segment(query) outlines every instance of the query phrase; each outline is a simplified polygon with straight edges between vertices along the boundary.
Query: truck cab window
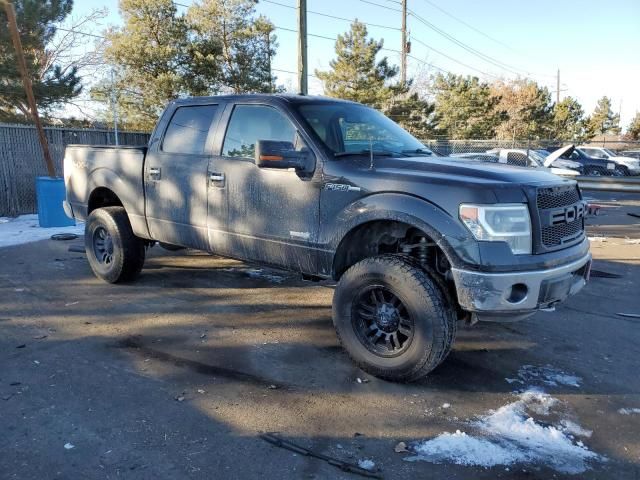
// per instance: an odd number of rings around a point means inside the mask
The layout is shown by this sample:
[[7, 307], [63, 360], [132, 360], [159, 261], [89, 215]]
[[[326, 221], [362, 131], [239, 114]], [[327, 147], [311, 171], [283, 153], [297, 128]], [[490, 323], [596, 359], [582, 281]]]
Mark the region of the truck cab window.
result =
[[180, 107], [176, 109], [167, 128], [162, 144], [162, 151], [169, 153], [192, 154], [204, 154], [206, 142], [212, 121], [216, 112], [217, 105], [199, 105], [195, 106], [190, 106]]
[[261, 105], [238, 105], [234, 108], [225, 136], [222, 152], [222, 156], [254, 159], [256, 145], [258, 140], [270, 140], [296, 143], [296, 130], [289, 120], [275, 108]]

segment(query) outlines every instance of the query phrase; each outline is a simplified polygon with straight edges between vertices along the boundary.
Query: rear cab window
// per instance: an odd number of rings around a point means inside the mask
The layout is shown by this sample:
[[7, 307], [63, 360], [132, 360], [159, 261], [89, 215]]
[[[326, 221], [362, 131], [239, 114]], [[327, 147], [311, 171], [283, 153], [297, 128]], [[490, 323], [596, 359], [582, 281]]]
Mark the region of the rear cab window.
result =
[[166, 153], [188, 154], [203, 155], [205, 151], [206, 144], [212, 122], [217, 112], [217, 105], [193, 105], [178, 107], [173, 114], [165, 132], [161, 147], [161, 150]]

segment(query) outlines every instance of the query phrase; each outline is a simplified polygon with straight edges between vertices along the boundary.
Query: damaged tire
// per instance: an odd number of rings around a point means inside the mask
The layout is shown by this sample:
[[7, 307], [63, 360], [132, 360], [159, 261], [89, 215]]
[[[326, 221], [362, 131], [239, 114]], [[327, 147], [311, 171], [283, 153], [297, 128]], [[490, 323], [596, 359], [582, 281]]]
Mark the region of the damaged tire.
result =
[[85, 249], [88, 261], [95, 275], [106, 282], [115, 283], [132, 280], [139, 274], [143, 266], [145, 258], [145, 246], [143, 240], [134, 235], [124, 207], [106, 207], [93, 210], [87, 220], [85, 227]]
[[396, 255], [383, 255], [362, 260], [346, 271], [337, 285], [333, 301], [333, 322], [341, 343], [356, 364], [365, 371], [375, 376], [392, 381], [414, 381], [426, 375], [439, 365], [449, 353], [455, 337], [456, 318], [453, 306], [449, 304], [438, 282], [409, 259]]

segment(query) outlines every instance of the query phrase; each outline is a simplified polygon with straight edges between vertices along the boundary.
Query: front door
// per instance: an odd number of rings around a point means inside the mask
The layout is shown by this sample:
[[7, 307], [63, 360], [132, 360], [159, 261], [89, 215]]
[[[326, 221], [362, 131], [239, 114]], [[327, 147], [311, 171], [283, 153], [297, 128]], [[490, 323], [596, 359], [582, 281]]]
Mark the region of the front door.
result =
[[146, 216], [152, 238], [162, 242], [204, 250], [209, 250], [207, 226], [208, 210], [208, 201], [207, 197], [208, 179], [207, 174], [218, 106], [213, 104], [195, 104], [179, 105], [171, 112], [166, 113], [171, 116], [162, 138], [149, 150], [145, 163], [145, 192]]
[[210, 186], [226, 193], [228, 216], [226, 231], [217, 237], [221, 252], [239, 258], [272, 264], [303, 272], [315, 272], [316, 257], [314, 250], [318, 240], [320, 183], [317, 175], [306, 176], [292, 170], [257, 168], [254, 159], [255, 146], [258, 140], [272, 140], [292, 142], [298, 150], [307, 148], [289, 117], [282, 111], [273, 106], [258, 104], [237, 104], [228, 106], [224, 116], [229, 118], [227, 127], [221, 142], [221, 153], [210, 160]]

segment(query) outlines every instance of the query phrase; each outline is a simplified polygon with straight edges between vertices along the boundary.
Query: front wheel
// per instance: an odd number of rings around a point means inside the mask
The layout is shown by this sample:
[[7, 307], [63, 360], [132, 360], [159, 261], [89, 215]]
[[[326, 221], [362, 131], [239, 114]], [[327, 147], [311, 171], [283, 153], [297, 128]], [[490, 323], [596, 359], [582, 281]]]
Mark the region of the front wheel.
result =
[[626, 166], [622, 166], [618, 165], [620, 166], [616, 166], [614, 172], [614, 176], [629, 176], [629, 171]]
[[333, 321], [340, 341], [355, 363], [366, 372], [381, 378], [394, 381], [414, 381], [428, 374], [442, 362], [450, 350], [455, 337], [456, 321], [455, 313], [436, 281], [410, 260], [396, 255], [383, 255], [362, 260], [345, 272], [337, 285], [333, 301]]
[[586, 175], [589, 176], [596, 176], [598, 177], [602, 176], [602, 171], [598, 168], [590, 168], [586, 170]]
[[85, 225], [85, 249], [87, 258], [94, 273], [98, 278], [110, 283], [116, 283], [134, 279], [140, 272], [143, 266], [145, 258], [145, 248], [143, 240], [134, 235], [124, 207], [106, 207], [97, 209], [91, 212]]

